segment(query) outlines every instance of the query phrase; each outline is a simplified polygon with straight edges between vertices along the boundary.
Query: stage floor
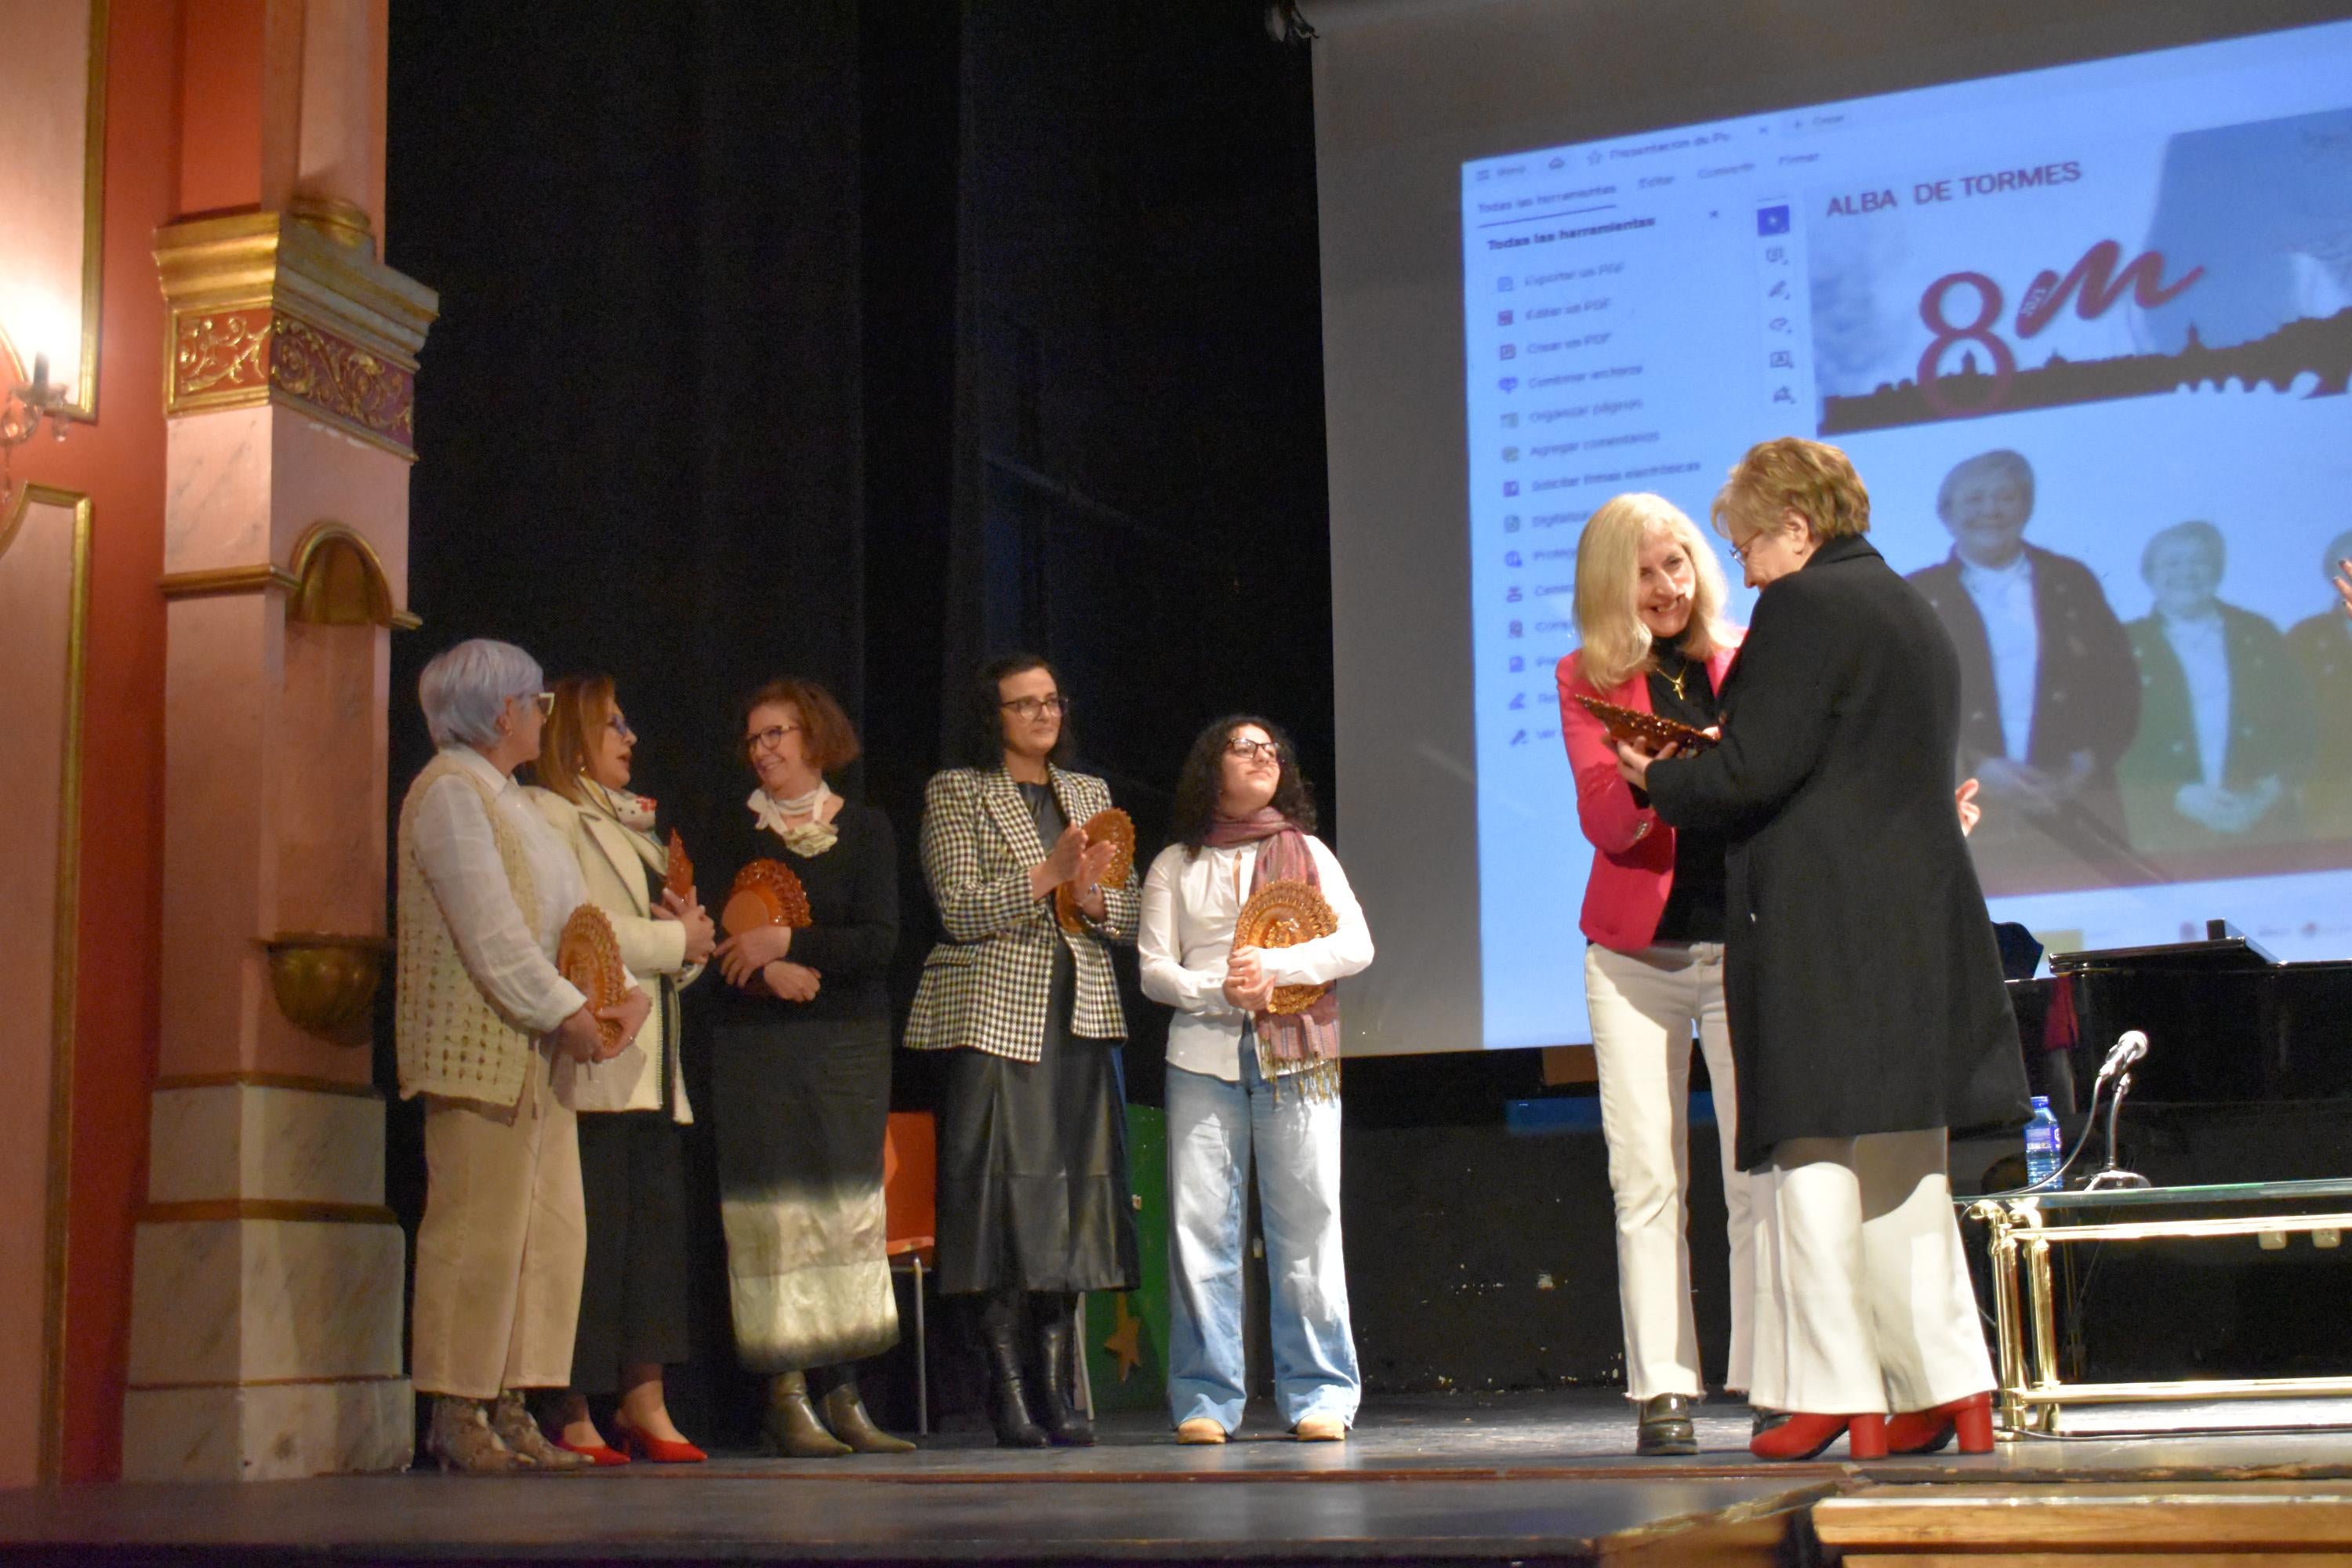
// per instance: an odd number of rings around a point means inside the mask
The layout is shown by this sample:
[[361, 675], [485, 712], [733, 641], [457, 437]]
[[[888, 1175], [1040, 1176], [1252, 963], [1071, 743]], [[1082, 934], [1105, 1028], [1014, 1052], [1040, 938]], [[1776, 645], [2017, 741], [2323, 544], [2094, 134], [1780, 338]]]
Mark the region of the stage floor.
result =
[[1157, 1419], [1116, 1415], [1092, 1450], [1003, 1453], [979, 1433], [934, 1436], [914, 1456], [805, 1462], [730, 1456], [700, 1467], [634, 1466], [584, 1475], [478, 1479], [423, 1474], [228, 1486], [108, 1486], [0, 1494], [0, 1561], [247, 1563], [288, 1554], [331, 1563], [772, 1561], [1090, 1563], [1119, 1561], [1803, 1563], [1819, 1559], [1807, 1520], [1811, 1504], [1836, 1496], [1992, 1487], [2024, 1497], [2115, 1491], [2122, 1483], [2352, 1482], [2352, 1434], [2331, 1433], [2007, 1443], [1994, 1456], [1843, 1463], [1842, 1446], [1813, 1464], [1766, 1465], [1747, 1455], [1748, 1414], [1736, 1404], [1701, 1407], [1696, 1458], [1635, 1458], [1629, 1406], [1612, 1392], [1381, 1399], [1367, 1407], [1353, 1440], [1344, 1445], [1297, 1445], [1255, 1412], [1240, 1440], [1222, 1447], [1178, 1448]]

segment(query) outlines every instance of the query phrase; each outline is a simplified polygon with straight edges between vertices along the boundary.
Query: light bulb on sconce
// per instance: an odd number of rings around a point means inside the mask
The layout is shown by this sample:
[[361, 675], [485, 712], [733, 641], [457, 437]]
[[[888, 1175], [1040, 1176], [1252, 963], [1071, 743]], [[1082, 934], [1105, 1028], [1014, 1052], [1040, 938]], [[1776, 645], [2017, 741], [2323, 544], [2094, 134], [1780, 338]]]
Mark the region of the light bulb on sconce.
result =
[[48, 357], [36, 353], [30, 382], [16, 386], [0, 407], [0, 510], [5, 510], [15, 498], [15, 479], [8, 465], [15, 449], [34, 437], [47, 420], [53, 438], [62, 442], [69, 426], [65, 414], [67, 390], [48, 382]]

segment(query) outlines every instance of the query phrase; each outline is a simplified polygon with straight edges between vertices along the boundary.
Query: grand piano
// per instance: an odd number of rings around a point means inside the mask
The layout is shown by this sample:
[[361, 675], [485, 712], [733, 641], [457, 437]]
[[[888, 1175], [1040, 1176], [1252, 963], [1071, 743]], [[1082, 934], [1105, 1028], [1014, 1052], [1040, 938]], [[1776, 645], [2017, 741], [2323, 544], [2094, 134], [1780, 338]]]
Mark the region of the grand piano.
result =
[[[2052, 954], [2050, 978], [2011, 981], [2032, 1092], [2049, 1095], [2073, 1145], [2090, 1138], [2069, 1184], [2077, 1186], [2105, 1153], [2104, 1126], [2091, 1128], [2084, 1114], [2100, 1064], [2123, 1031], [2137, 1028], [2149, 1037], [2118, 1124], [2119, 1163], [2166, 1189], [2210, 1184], [2323, 1181], [2352, 1175], [2352, 962], [2282, 963], [2254, 941], [2217, 920], [2203, 939], [2155, 946]], [[2314, 1246], [2231, 1242], [2063, 1250], [2059, 1285], [2069, 1321], [2059, 1349], [2069, 1377], [2267, 1376], [2344, 1370], [2343, 1304], [2351, 1254], [2329, 1237]], [[2003, 1154], [1981, 1177], [1982, 1191], [2021, 1185], [2024, 1164], [2010, 1134], [1972, 1146]]]
[[2134, 1069], [2133, 1104], [2210, 1104], [2322, 1100], [2352, 1097], [2352, 962], [2284, 963], [2224, 921], [2213, 921], [2204, 940], [2153, 946], [2053, 953], [2050, 978], [2010, 982], [2033, 1092], [2049, 1094], [2062, 1119], [2080, 1110], [2075, 1085], [2088, 1087], [2107, 1050], [2125, 1030], [2138, 1028], [2149, 1037], [2150, 1051]]

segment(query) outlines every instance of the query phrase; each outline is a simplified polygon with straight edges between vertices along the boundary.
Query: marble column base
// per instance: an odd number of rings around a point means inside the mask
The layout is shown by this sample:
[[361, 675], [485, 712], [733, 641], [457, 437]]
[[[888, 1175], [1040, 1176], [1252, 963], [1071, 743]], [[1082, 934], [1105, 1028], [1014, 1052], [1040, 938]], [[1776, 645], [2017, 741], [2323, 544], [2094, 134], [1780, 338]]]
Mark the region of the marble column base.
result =
[[403, 1363], [405, 1235], [382, 1203], [383, 1109], [375, 1098], [271, 1082], [236, 1081], [160, 1088], [153, 1099], [149, 1205], [135, 1230], [123, 1467], [130, 1479], [257, 1479], [407, 1468], [415, 1433], [413, 1397]]
[[409, 1468], [415, 1444], [415, 1401], [410, 1380], [401, 1376], [342, 1381], [133, 1390], [125, 1396], [122, 1479], [131, 1481], [257, 1481], [356, 1472], [397, 1472]]

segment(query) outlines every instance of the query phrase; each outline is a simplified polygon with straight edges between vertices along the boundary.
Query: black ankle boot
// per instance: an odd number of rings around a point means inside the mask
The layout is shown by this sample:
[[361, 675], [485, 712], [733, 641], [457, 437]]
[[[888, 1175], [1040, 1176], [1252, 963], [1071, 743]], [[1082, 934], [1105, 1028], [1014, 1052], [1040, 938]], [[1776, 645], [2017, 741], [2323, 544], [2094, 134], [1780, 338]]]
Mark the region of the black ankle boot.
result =
[[982, 1324], [982, 1346], [990, 1377], [991, 1412], [998, 1444], [1003, 1447], [1042, 1448], [1049, 1446], [1049, 1437], [1030, 1415], [1018, 1345], [1014, 1312], [996, 1310], [992, 1309], [983, 1314]]
[[1092, 1446], [1096, 1438], [1090, 1419], [1069, 1404], [1069, 1392], [1074, 1383], [1073, 1352], [1076, 1340], [1072, 1303], [1065, 1297], [1058, 1311], [1041, 1312], [1037, 1328], [1037, 1361], [1042, 1386], [1035, 1403], [1043, 1426], [1054, 1445], [1074, 1447]]

